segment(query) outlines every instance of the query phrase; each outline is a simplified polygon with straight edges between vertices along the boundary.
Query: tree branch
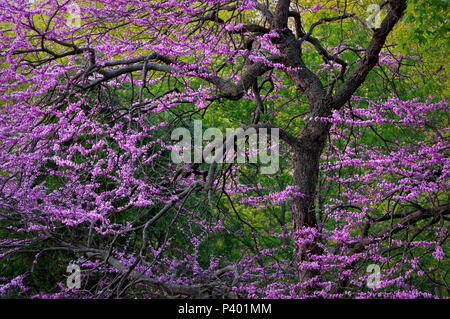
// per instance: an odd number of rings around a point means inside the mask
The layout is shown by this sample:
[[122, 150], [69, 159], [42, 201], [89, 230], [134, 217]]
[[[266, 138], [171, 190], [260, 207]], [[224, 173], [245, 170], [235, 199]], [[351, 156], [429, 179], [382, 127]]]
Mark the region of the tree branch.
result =
[[407, 5], [407, 0], [393, 0], [389, 2], [392, 7], [383, 21], [379, 29], [376, 30], [363, 58], [358, 64], [352, 73], [338, 90], [335, 95], [334, 100], [333, 98], [335, 108], [340, 108], [346, 103], [365, 80], [367, 75], [379, 61], [379, 55], [385, 43], [388, 36], [403, 15]]

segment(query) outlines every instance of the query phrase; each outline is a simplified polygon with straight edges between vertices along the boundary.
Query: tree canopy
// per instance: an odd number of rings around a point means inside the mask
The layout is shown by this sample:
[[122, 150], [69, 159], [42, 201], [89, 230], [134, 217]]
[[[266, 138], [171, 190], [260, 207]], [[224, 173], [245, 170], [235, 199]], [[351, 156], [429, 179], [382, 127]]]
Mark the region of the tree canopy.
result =
[[[363, 0], [325, 1], [291, 0], [93, 0], [0, 0], [0, 296], [33, 298], [444, 298], [450, 296], [448, 247], [450, 203], [449, 116], [447, 100], [448, 1], [390, 0], [379, 3]], [[193, 137], [182, 153], [194, 158], [198, 147], [207, 146], [210, 129], [224, 133], [217, 138], [238, 147], [234, 136], [224, 136], [228, 129], [254, 132], [260, 142], [268, 131], [272, 137], [256, 150], [258, 160], [251, 161], [252, 136], [244, 136], [244, 161], [174, 162], [173, 153], [179, 150], [172, 134], [181, 127]], [[273, 172], [265, 173], [262, 152], [278, 162]], [[73, 265], [82, 269], [77, 288], [70, 284]]]

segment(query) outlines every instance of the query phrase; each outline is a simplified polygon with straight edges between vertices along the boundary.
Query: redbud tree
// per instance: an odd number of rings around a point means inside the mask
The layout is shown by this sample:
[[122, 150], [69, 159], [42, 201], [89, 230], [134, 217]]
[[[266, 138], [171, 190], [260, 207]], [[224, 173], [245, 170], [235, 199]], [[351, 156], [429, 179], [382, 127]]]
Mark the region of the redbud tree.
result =
[[[178, 297], [201, 298], [407, 298], [448, 296], [448, 247], [449, 181], [448, 106], [444, 98], [404, 98], [394, 90], [367, 89], [371, 74], [385, 73], [386, 78], [402, 78], [403, 64], [415, 58], [392, 52], [390, 38], [407, 10], [407, 0], [385, 1], [378, 20], [367, 29], [365, 8], [355, 9], [356, 1], [335, 1], [312, 3], [308, 1], [203, 0], [107, 0], [86, 1], [50, 0], [0, 0], [0, 295], [46, 298], [129, 298]], [[202, 119], [205, 126], [253, 129], [257, 131], [278, 129], [280, 140], [280, 167], [274, 175], [260, 175], [260, 163], [173, 163], [171, 133], [177, 126], [192, 129], [194, 119]], [[81, 270], [80, 287], [70, 286], [65, 267], [77, 264]]]

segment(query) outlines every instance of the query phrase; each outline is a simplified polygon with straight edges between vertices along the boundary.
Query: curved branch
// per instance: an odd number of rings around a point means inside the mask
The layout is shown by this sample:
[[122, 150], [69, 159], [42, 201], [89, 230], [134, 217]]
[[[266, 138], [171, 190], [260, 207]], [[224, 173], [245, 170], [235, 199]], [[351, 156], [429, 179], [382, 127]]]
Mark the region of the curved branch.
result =
[[390, 1], [391, 9], [382, 23], [379, 29], [376, 30], [363, 58], [358, 64], [352, 73], [338, 90], [334, 98], [334, 108], [341, 108], [351, 97], [364, 81], [369, 72], [373, 69], [378, 62], [381, 50], [385, 43], [388, 36], [403, 15], [407, 5], [407, 0]]

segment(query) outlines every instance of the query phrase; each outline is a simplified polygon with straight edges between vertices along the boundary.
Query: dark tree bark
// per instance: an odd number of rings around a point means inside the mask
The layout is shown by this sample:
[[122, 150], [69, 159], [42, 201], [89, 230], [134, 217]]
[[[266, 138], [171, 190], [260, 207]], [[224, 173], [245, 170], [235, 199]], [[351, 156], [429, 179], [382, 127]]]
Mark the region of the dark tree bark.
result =
[[[298, 150], [295, 154], [296, 159], [293, 177], [293, 181], [298, 191], [304, 196], [297, 196], [292, 201], [292, 228], [294, 233], [305, 227], [317, 228], [317, 223], [315, 211], [316, 187], [318, 179], [320, 157], [325, 147], [328, 134], [331, 125], [329, 123], [317, 122], [309, 122], [303, 130], [298, 140], [299, 144]], [[303, 262], [307, 262], [312, 255], [320, 254], [320, 250], [317, 244], [318, 237], [316, 241], [303, 245], [296, 245], [296, 259], [298, 266]], [[318, 271], [299, 268], [298, 273], [299, 281], [303, 283], [320, 274]], [[326, 99], [321, 101], [322, 105], [315, 107], [319, 109], [331, 110], [331, 99]], [[314, 288], [309, 286], [306, 290], [310, 290]], [[328, 116], [326, 112], [323, 116]]]

